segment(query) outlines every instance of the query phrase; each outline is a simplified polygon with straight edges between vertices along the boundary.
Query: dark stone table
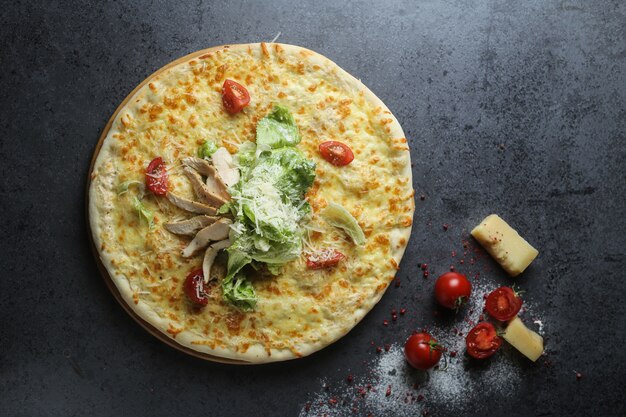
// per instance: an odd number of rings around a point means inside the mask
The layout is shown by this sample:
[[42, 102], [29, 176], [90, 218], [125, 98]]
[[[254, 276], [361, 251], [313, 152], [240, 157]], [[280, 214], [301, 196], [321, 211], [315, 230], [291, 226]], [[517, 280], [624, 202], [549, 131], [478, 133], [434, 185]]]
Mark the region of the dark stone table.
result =
[[[0, 159], [0, 195], [2, 200], [0, 306], [0, 416], [264, 416], [327, 413], [331, 415], [459, 415], [512, 416], [625, 415], [625, 385], [626, 153], [626, 3], [622, 1], [494, 1], [274, 2], [139, 1], [135, 2], [26, 2], [17, 0], [4, 3], [0, 12]], [[410, 140], [417, 197], [413, 235], [398, 275], [400, 287], [392, 286], [377, 307], [345, 338], [311, 357], [286, 363], [249, 367], [225, 366], [191, 358], [159, 342], [130, 319], [107, 290], [89, 250], [84, 210], [85, 186], [90, 158], [102, 128], [120, 101], [149, 74], [177, 57], [202, 48], [227, 43], [269, 41], [280, 32], [280, 41], [304, 46], [324, 54], [368, 85], [395, 113]], [[451, 361], [452, 371], [432, 371], [430, 387], [423, 374], [408, 373], [405, 388], [396, 376], [407, 371], [398, 349], [412, 330], [424, 327], [438, 330], [442, 343], [458, 347], [460, 338], [451, 329], [463, 326], [465, 314], [475, 320], [480, 311], [447, 315], [437, 309], [431, 296], [434, 279], [451, 266], [474, 277], [480, 291], [515, 282], [526, 291], [525, 321], [535, 328], [542, 325], [548, 354], [534, 365], [507, 346], [486, 364], [469, 361], [461, 350]], [[512, 280], [476, 248], [467, 233], [482, 217], [498, 212], [540, 250], [540, 256], [522, 276]], [[369, 382], [377, 391], [360, 400], [355, 391]], [[397, 321], [390, 320], [391, 308], [407, 308]], [[394, 390], [388, 398], [381, 394], [387, 377]], [[429, 263], [430, 277], [424, 279], [419, 262]], [[392, 351], [375, 352], [387, 343]], [[386, 364], [394, 351], [396, 365]], [[410, 378], [422, 383], [413, 390]]]

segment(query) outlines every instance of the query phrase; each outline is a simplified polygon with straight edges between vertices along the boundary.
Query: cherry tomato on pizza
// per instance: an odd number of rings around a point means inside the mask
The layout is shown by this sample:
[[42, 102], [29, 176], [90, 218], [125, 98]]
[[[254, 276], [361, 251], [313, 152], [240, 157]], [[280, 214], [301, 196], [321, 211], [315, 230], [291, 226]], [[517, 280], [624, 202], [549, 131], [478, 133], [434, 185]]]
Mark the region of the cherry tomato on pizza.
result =
[[250, 95], [246, 88], [240, 84], [230, 79], [226, 79], [222, 88], [222, 99], [224, 107], [228, 113], [235, 114], [239, 112], [250, 103]]
[[474, 358], [481, 359], [492, 356], [500, 347], [502, 343], [502, 339], [498, 336], [495, 328], [491, 323], [485, 322], [481, 322], [469, 331], [466, 337], [466, 346], [468, 354]]
[[146, 187], [154, 194], [160, 196], [167, 194], [168, 190], [168, 178], [166, 166], [161, 157], [157, 157], [150, 162], [146, 170]]
[[523, 302], [518, 293], [516, 293], [511, 287], [500, 287], [489, 294], [486, 299], [485, 308], [490, 315], [497, 320], [502, 321], [507, 321], [513, 319], [520, 310]]
[[344, 254], [336, 250], [332, 249], [333, 250], [326, 250], [311, 254], [307, 258], [306, 262], [307, 268], [315, 270], [322, 269], [335, 266], [342, 260], [346, 258]]
[[408, 338], [405, 344], [404, 351], [405, 357], [411, 366], [417, 369], [426, 370], [435, 366], [441, 359], [443, 348], [430, 334], [423, 332], [412, 335]]
[[462, 306], [469, 299], [471, 292], [471, 284], [465, 275], [455, 272], [449, 272], [440, 276], [437, 280], [435, 286], [435, 296], [439, 304], [450, 309], [456, 309]]
[[354, 159], [354, 155], [352, 151], [349, 146], [341, 142], [335, 141], [327, 141], [319, 144], [319, 150], [322, 157], [327, 161], [332, 164], [336, 166], [344, 166], [350, 164]]
[[199, 306], [203, 306], [207, 305], [209, 299], [207, 294], [205, 290], [205, 286], [203, 273], [203, 269], [198, 269], [190, 272], [187, 276], [184, 282], [183, 287], [184, 292], [192, 303]]

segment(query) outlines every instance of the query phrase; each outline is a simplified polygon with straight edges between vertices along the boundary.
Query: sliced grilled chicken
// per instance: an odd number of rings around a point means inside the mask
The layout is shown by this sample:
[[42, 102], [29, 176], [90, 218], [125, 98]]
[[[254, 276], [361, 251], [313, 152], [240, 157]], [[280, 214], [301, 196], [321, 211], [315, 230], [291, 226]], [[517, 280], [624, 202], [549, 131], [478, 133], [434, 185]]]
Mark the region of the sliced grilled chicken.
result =
[[213, 206], [220, 207], [227, 202], [227, 201], [211, 191], [204, 183], [201, 177], [193, 168], [185, 167], [183, 171], [184, 173], [190, 181], [195, 192], [198, 197], [205, 202]]
[[217, 208], [201, 203], [195, 202], [179, 196], [172, 192], [168, 192], [167, 197], [170, 202], [176, 206], [182, 209], [193, 213], [213, 215], [217, 214]]
[[239, 181], [240, 175], [239, 171], [234, 164], [233, 159], [230, 153], [225, 149], [225, 148], [221, 147], [212, 155], [212, 160], [215, 167], [219, 176], [227, 187], [229, 187], [235, 184]]
[[225, 239], [228, 237], [230, 228], [232, 221], [226, 218], [222, 218], [199, 231], [190, 243], [183, 251], [183, 257], [189, 257], [199, 250], [207, 246], [211, 241], [220, 241]]
[[228, 201], [230, 200], [230, 196], [224, 183], [214, 167], [209, 162], [204, 159], [193, 157], [187, 157], [182, 160], [183, 164], [195, 170], [201, 174], [207, 177], [206, 184], [210, 191]]
[[211, 279], [210, 275], [212, 266], [217, 255], [219, 251], [226, 248], [230, 246], [230, 239], [226, 239], [221, 241], [214, 243], [208, 247], [205, 253], [203, 260], [203, 274], [205, 283], [208, 283]]
[[184, 165], [193, 169], [197, 171], [202, 175], [207, 176], [213, 175], [215, 171], [214, 167], [206, 160], [201, 158], [195, 157], [188, 157], [181, 159]]
[[218, 220], [218, 217], [209, 216], [205, 215], [199, 215], [183, 221], [165, 223], [164, 227], [170, 232], [178, 235], [193, 236], [201, 229], [210, 225]]

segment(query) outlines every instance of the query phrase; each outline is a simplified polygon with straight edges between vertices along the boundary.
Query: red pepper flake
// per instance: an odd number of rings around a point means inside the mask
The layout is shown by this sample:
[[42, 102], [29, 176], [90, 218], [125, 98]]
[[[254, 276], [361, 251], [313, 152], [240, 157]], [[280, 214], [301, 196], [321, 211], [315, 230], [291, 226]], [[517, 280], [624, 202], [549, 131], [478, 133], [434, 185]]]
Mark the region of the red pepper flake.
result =
[[479, 321], [484, 321], [484, 315], [482, 314], [480, 315], [479, 316]]
[[330, 398], [328, 402], [329, 402], [330, 405], [336, 405], [338, 402], [338, 400], [334, 398]]
[[384, 347], [385, 351], [388, 352], [389, 352], [391, 346], [389, 345], [391, 344], [385, 344]]
[[349, 374], [346, 379], [348, 383], [352, 383], [353, 380], [353, 376], [350, 374]]
[[305, 405], [305, 411], [308, 412], [310, 411], [311, 407], [311, 403], [309, 402], [308, 401]]
[[366, 386], [368, 390], [368, 391], [372, 391], [372, 384], [367, 384], [367, 386]]
[[576, 378], [577, 380], [581, 380], [583, 377], [582, 373], [578, 372], [575, 372]]
[[428, 272], [427, 270], [423, 272], [423, 276], [424, 278], [428, 278], [429, 274], [429, 270]]
[[391, 394], [391, 386], [390, 384], [387, 388], [385, 395], [387, 397], [389, 397]]
[[453, 358], [457, 356], [457, 352], [455, 351], [451, 351], [449, 354], [451, 358]]
[[376, 353], [380, 353], [382, 352], [382, 348], [378, 346], [376, 348]]
[[422, 412], [422, 416], [428, 416], [429, 414], [429, 413], [428, 409], [424, 409]]
[[420, 394], [417, 397], [417, 401], [420, 402], [422, 402], [424, 400], [424, 396]]
[[424, 194], [420, 194], [420, 200], [423, 200], [421, 201], [425, 200], [426, 196]]
[[359, 386], [358, 391], [361, 396], [361, 397], [365, 397], [367, 392], [365, 388], [364, 387], [360, 387]]
[[456, 251], [452, 251], [451, 253], [452, 257], [456, 257]]
[[443, 224], [443, 226], [442, 226], [444, 231], [447, 231], [449, 227], [449, 225], [447, 224]]
[[406, 313], [406, 309], [405, 308], [401, 308], [400, 310], [400, 314], [403, 315]]
[[463, 265], [464, 264], [464, 260], [462, 258], [459, 262], [461, 262], [459, 263]]
[[426, 270], [428, 269], [428, 265], [426, 263], [422, 263], [420, 267], [421, 267], [422, 270]]
[[450, 265], [449, 270], [451, 271], [455, 271], [455, 267], [452, 265]]
[[383, 320], [383, 324], [384, 326], [388, 326], [389, 323], [388, 320]]
[[395, 288], [396, 288], [400, 287], [401, 283], [399, 278], [396, 278], [395, 281]]

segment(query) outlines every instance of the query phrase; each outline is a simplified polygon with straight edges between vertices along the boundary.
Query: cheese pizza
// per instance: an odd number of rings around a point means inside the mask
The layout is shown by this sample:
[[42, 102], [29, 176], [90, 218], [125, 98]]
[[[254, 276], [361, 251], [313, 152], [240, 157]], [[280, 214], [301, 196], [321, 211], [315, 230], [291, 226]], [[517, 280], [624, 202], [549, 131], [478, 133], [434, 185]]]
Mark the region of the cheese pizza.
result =
[[414, 207], [409, 148], [399, 123], [385, 105], [359, 81], [325, 57], [301, 47], [274, 43], [223, 46], [196, 52], [161, 69], [137, 87], [115, 112], [101, 139], [91, 170], [88, 200], [89, 222], [98, 258], [124, 304], [142, 321], [175, 345], [208, 358], [257, 364], [307, 356], [344, 336], [378, 302], [395, 275], [410, 236]]

